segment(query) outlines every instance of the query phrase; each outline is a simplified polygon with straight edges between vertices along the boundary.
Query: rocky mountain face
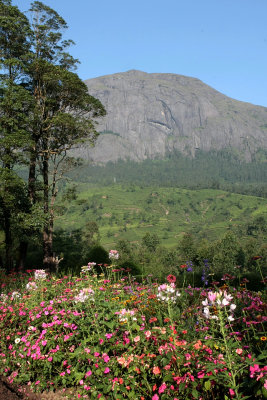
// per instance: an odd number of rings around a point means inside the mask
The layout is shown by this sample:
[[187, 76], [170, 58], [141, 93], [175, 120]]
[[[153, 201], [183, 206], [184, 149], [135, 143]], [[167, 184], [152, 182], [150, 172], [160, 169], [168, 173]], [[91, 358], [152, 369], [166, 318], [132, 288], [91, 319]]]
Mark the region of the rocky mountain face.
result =
[[107, 115], [98, 125], [100, 135], [94, 148], [85, 144], [75, 151], [75, 155], [99, 163], [121, 159], [129, 159], [137, 161], [141, 161], [147, 158], [163, 158], [169, 152], [176, 150], [193, 157], [197, 149], [208, 150], [213, 149], [232, 148], [241, 153], [249, 162], [258, 149], [267, 148], [267, 108], [254, 105], [234, 100], [220, 93], [197, 79], [173, 74], [153, 73], [149, 74], [141, 71], [131, 70], [127, 72], [104, 76], [86, 81], [89, 93], [101, 101], [107, 110]]

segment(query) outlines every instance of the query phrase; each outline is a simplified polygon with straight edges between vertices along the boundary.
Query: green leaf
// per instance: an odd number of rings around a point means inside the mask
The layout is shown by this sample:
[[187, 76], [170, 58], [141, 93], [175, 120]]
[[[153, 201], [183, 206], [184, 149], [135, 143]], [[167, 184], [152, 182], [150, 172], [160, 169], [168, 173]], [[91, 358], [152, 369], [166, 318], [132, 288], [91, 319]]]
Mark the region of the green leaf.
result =
[[194, 389], [193, 391], [192, 389], [192, 395], [195, 397], [193, 398], [199, 399], [199, 392], [198, 391]]
[[205, 381], [204, 386], [207, 391], [210, 390], [211, 386], [211, 382], [209, 381]]
[[140, 331], [140, 327], [137, 323], [133, 323], [132, 328], [134, 330]]

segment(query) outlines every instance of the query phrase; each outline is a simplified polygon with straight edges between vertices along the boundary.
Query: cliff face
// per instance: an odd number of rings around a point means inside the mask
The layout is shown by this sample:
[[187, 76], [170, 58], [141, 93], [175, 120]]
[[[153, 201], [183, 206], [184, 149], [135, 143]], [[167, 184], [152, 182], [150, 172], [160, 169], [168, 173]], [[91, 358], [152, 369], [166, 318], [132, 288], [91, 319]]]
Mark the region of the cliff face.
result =
[[133, 70], [127, 72], [110, 75], [88, 80], [84, 83], [88, 86], [89, 93], [100, 100], [107, 110], [107, 115], [99, 124], [98, 129], [101, 133], [94, 148], [84, 145], [79, 149], [75, 151], [75, 155], [89, 160], [103, 163], [120, 159], [129, 159], [137, 161], [156, 157], [163, 158], [166, 152], [171, 152], [176, 149], [193, 157], [197, 148], [205, 150], [213, 149], [234, 148], [245, 155], [248, 161], [259, 148], [267, 148], [267, 108], [237, 101], [230, 98], [213, 89], [197, 79], [173, 74], [147, 73]]

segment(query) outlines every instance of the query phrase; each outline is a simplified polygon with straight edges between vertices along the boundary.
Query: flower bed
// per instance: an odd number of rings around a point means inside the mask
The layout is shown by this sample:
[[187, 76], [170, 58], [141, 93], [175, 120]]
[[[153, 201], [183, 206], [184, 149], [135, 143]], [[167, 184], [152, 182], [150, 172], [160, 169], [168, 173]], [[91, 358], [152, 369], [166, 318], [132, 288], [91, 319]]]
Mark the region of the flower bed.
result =
[[227, 286], [206, 288], [182, 288], [174, 275], [167, 276], [166, 283], [160, 284], [149, 279], [139, 283], [125, 271], [114, 266], [106, 266], [102, 275], [94, 274], [94, 262], [82, 268], [80, 277], [65, 276], [59, 279], [40, 270], [4, 277], [0, 302], [0, 373], [6, 375], [11, 382], [27, 385], [38, 391], [47, 391], [72, 388], [72, 398], [100, 399], [150, 399], [154, 400], [219, 399], [264, 399], [267, 393], [267, 368], [264, 364], [265, 359], [266, 335], [264, 329], [266, 307], [262, 293], [252, 293], [244, 287], [239, 289]]

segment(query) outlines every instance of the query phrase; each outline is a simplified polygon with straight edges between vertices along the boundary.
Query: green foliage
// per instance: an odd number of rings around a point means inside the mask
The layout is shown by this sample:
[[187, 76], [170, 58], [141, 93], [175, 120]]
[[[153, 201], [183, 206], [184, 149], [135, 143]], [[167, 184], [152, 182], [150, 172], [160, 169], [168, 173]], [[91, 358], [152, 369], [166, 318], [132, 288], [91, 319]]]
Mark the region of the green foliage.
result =
[[79, 181], [104, 185], [112, 185], [115, 177], [118, 184], [145, 186], [174, 187], [182, 187], [190, 189], [194, 189], [209, 188], [226, 190], [232, 192], [257, 196], [267, 197], [266, 184], [267, 179], [266, 158], [266, 150], [259, 150], [259, 154], [265, 151], [265, 157], [256, 157], [255, 161], [250, 163], [245, 162], [230, 150], [226, 149], [220, 151], [212, 150], [206, 152], [198, 149], [194, 159], [177, 152], [169, 154], [165, 159], [146, 160], [141, 162], [127, 161], [109, 162], [104, 166], [86, 165], [73, 172], [71, 176]]
[[[101, 242], [104, 246], [111, 247], [121, 240], [127, 240], [131, 242], [140, 242], [146, 234], [157, 235], [159, 240], [162, 245], [170, 248], [175, 246], [185, 233], [197, 235], [198, 241], [204, 239], [213, 241], [220, 238], [229, 230], [239, 237], [248, 237], [247, 229], [256, 218], [263, 217], [259, 226], [264, 227], [264, 220], [266, 216], [266, 199], [236, 194], [230, 194], [226, 192], [217, 190], [189, 190], [176, 188], [144, 187], [135, 186], [133, 192], [131, 186], [123, 185], [102, 186], [85, 184], [77, 184], [76, 189], [77, 199], [71, 202], [61, 201], [60, 194], [56, 204], [63, 207], [62, 214], [56, 221], [56, 226], [67, 230], [82, 229], [87, 221], [95, 221], [98, 226]], [[262, 229], [254, 233], [264, 241], [266, 234]], [[191, 257], [185, 255], [185, 261]]]
[[214, 244], [213, 251], [213, 256], [212, 263], [214, 272], [228, 272], [233, 271], [234, 267], [239, 264], [238, 256], [240, 253], [240, 246], [236, 237], [231, 233], [227, 233], [222, 239]]
[[160, 243], [160, 240], [157, 234], [152, 234], [148, 232], [147, 232], [142, 239], [142, 246], [143, 246], [150, 252], [155, 252], [157, 248]]

